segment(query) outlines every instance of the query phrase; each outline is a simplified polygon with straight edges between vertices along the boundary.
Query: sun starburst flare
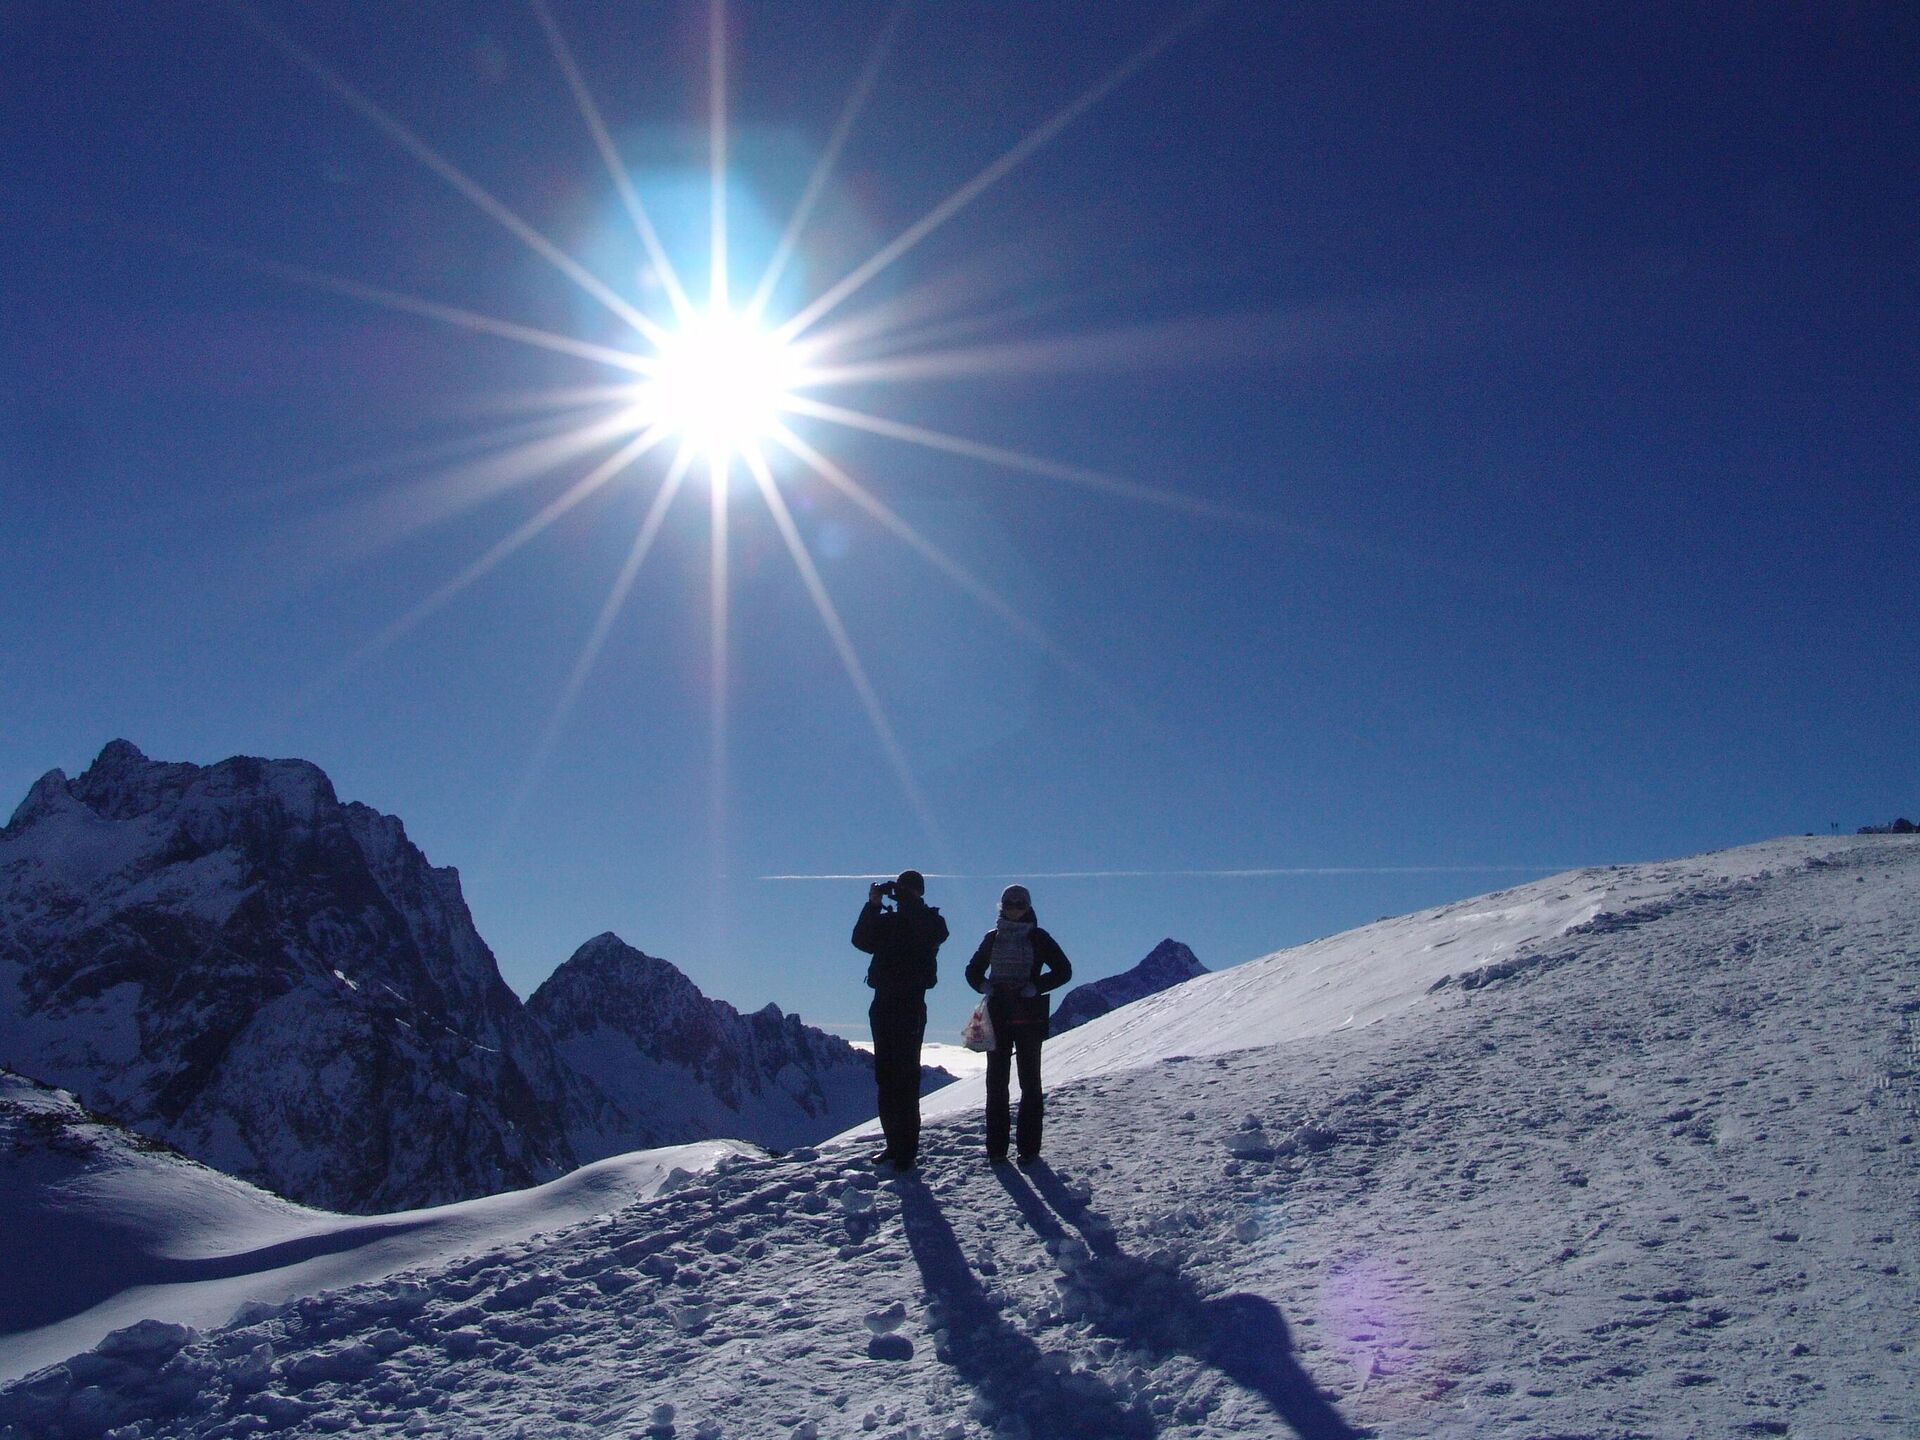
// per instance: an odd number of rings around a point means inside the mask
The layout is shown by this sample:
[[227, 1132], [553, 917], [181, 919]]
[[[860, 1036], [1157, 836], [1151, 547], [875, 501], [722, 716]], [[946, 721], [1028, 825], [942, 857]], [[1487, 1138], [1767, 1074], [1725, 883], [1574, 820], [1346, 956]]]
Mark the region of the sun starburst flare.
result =
[[786, 458], [919, 556], [999, 621], [1111, 700], [1112, 693], [1088, 667], [897, 513], [796, 425], [853, 431], [1127, 499], [1219, 519], [1246, 520], [1246, 514], [1157, 486], [942, 432], [826, 400], [813, 391], [856, 382], [870, 386], [966, 367], [970, 356], [925, 350], [929, 342], [992, 327], [995, 316], [930, 320], [925, 301], [849, 305], [879, 277], [1221, 8], [1217, 0], [1194, 7], [1128, 55], [874, 253], [781, 314], [774, 303], [782, 281], [796, 271], [807, 228], [901, 31], [912, 0], [892, 5], [769, 261], [736, 305], [729, 222], [727, 13], [724, 0], [709, 0], [706, 296], [689, 289], [620, 152], [549, 0], [527, 0], [541, 34], [640, 244], [668, 313], [657, 315], [592, 271], [254, 7], [250, 0], [227, 1], [257, 35], [612, 316], [631, 339], [589, 339], [294, 265], [240, 256], [260, 270], [348, 298], [608, 368], [617, 378], [556, 403], [585, 417], [554, 432], [513, 433], [515, 447], [437, 472], [417, 492], [436, 520], [546, 471], [570, 456], [611, 445], [611, 451], [527, 519], [353, 652], [325, 684], [394, 643], [568, 513], [658, 452], [668, 463], [631, 549], [590, 627], [502, 821], [502, 838], [538, 781], [679, 494], [697, 477], [707, 488], [714, 873], [724, 870], [729, 666], [729, 515], [735, 470], [752, 480], [904, 796], [937, 851], [939, 827], [880, 694], [800, 529], [771, 454]]
[[727, 464], [740, 459], [772, 437], [799, 387], [807, 382], [800, 348], [756, 323], [748, 313], [712, 308], [692, 311], [660, 341], [650, 378], [635, 385], [626, 415], [635, 430], [658, 427], [698, 454]]

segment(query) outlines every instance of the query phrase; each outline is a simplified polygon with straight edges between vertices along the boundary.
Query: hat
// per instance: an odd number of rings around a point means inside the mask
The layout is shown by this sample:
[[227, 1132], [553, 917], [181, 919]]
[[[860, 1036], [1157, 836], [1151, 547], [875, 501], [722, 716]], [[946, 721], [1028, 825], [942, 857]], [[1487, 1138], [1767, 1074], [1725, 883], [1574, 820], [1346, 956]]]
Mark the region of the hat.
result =
[[1027, 888], [1019, 884], [1011, 884], [1003, 890], [1000, 901], [1002, 907], [1012, 907], [1020, 909], [1031, 909], [1031, 899]]
[[899, 891], [923, 897], [925, 893], [925, 877], [915, 869], [906, 869], [899, 874], [895, 883]]

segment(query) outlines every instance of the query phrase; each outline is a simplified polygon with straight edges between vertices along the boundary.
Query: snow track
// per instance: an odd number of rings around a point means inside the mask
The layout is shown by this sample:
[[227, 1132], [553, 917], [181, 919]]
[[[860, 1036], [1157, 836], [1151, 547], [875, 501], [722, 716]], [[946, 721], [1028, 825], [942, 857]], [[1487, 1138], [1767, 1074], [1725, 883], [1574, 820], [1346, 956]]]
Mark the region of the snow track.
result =
[[1835, 841], [1819, 853], [1782, 841], [1776, 866], [1685, 870], [1525, 951], [1528, 963], [1437, 990], [1416, 1014], [1272, 1045], [1084, 1076], [1049, 1095], [1048, 1165], [1025, 1171], [986, 1164], [975, 1114], [930, 1123], [917, 1176], [880, 1179], [851, 1144], [768, 1160], [739, 1159], [666, 1196], [442, 1268], [328, 1294], [198, 1338], [156, 1326], [0, 1392], [0, 1436], [215, 1437], [255, 1433], [566, 1437], [1224, 1437], [1905, 1436], [1918, 1412], [1913, 1351], [1920, 1343], [1913, 1074], [1920, 938], [1920, 843]]

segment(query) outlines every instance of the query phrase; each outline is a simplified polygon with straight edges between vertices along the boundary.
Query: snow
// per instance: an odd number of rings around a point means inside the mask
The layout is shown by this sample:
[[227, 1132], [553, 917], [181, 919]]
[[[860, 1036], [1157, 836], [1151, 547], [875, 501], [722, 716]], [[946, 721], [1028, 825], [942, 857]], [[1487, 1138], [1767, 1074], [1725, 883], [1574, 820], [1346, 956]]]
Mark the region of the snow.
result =
[[[1539, 954], [1578, 928], [1606, 917], [1665, 903], [1684, 891], [1735, 883], [1824, 854], [1834, 841], [1787, 839], [1675, 862], [1581, 870], [1364, 927], [1206, 975], [1098, 1018], [1058, 1038], [1046, 1048], [1047, 1077], [1054, 1083], [1155, 1064], [1178, 1055], [1205, 1055], [1278, 1044], [1375, 1024], [1404, 1012], [1430, 1011], [1452, 1004], [1452, 998], [1432, 991], [1436, 983]], [[923, 1104], [923, 1114], [957, 1114], [983, 1105], [984, 1080], [946, 1087]]]
[[[375, 1217], [341, 1216], [292, 1204], [270, 1193], [167, 1152], [126, 1148], [112, 1127], [86, 1123], [69, 1096], [0, 1075], [0, 1096], [13, 1108], [67, 1121], [69, 1143], [51, 1155], [13, 1161], [0, 1197], [0, 1287], [0, 1378], [9, 1380], [96, 1344], [106, 1335], [147, 1317], [200, 1329], [224, 1324], [245, 1304], [266, 1306], [427, 1266], [436, 1267], [620, 1208], [734, 1156], [759, 1153], [735, 1142], [713, 1141], [629, 1154], [588, 1165], [546, 1185], [460, 1203]], [[77, 1163], [70, 1153], [89, 1129], [88, 1154]], [[26, 1316], [48, 1321], [22, 1330]]]
[[[986, 1063], [985, 1055], [955, 1044], [932, 1040], [922, 1043], [921, 1063], [926, 1066], [943, 1069], [958, 1080], [984, 1074]], [[851, 1041], [856, 1048], [872, 1053], [874, 1043], [869, 1039]]]
[[[882, 1178], [861, 1137], [780, 1157], [734, 1157], [644, 1200], [497, 1197], [517, 1215], [490, 1240], [427, 1248], [402, 1272], [304, 1279], [305, 1300], [220, 1324], [244, 1282], [191, 1320], [130, 1299], [111, 1322], [158, 1319], [0, 1392], [0, 1436], [224, 1436], [250, 1433], [568, 1437], [1306, 1437], [1906, 1435], [1920, 1409], [1913, 1352], [1920, 1339], [1916, 1060], [1920, 1058], [1920, 840], [1879, 837], [1781, 841], [1687, 861], [1581, 872], [1338, 936], [1191, 981], [1049, 1044], [1046, 1162], [1029, 1170], [985, 1164], [975, 1082], [930, 1095], [920, 1170]], [[349, 1254], [408, 1239], [386, 1220], [310, 1220], [354, 1237]], [[210, 1253], [258, 1248], [245, 1216], [198, 1231]], [[11, 1375], [59, 1349], [15, 1335], [0, 1344]], [[72, 1211], [81, 1234], [106, 1210]]]

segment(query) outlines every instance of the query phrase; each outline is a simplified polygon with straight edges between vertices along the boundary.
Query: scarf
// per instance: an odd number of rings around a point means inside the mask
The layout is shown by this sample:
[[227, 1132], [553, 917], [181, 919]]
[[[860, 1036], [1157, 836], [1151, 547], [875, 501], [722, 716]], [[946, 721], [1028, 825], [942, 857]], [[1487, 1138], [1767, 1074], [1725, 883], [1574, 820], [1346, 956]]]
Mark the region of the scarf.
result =
[[1034, 959], [1031, 935], [1036, 923], [1031, 920], [1014, 921], [1003, 917], [997, 922], [989, 968], [989, 983], [991, 988], [1001, 990], [1019, 990], [1033, 979]]

